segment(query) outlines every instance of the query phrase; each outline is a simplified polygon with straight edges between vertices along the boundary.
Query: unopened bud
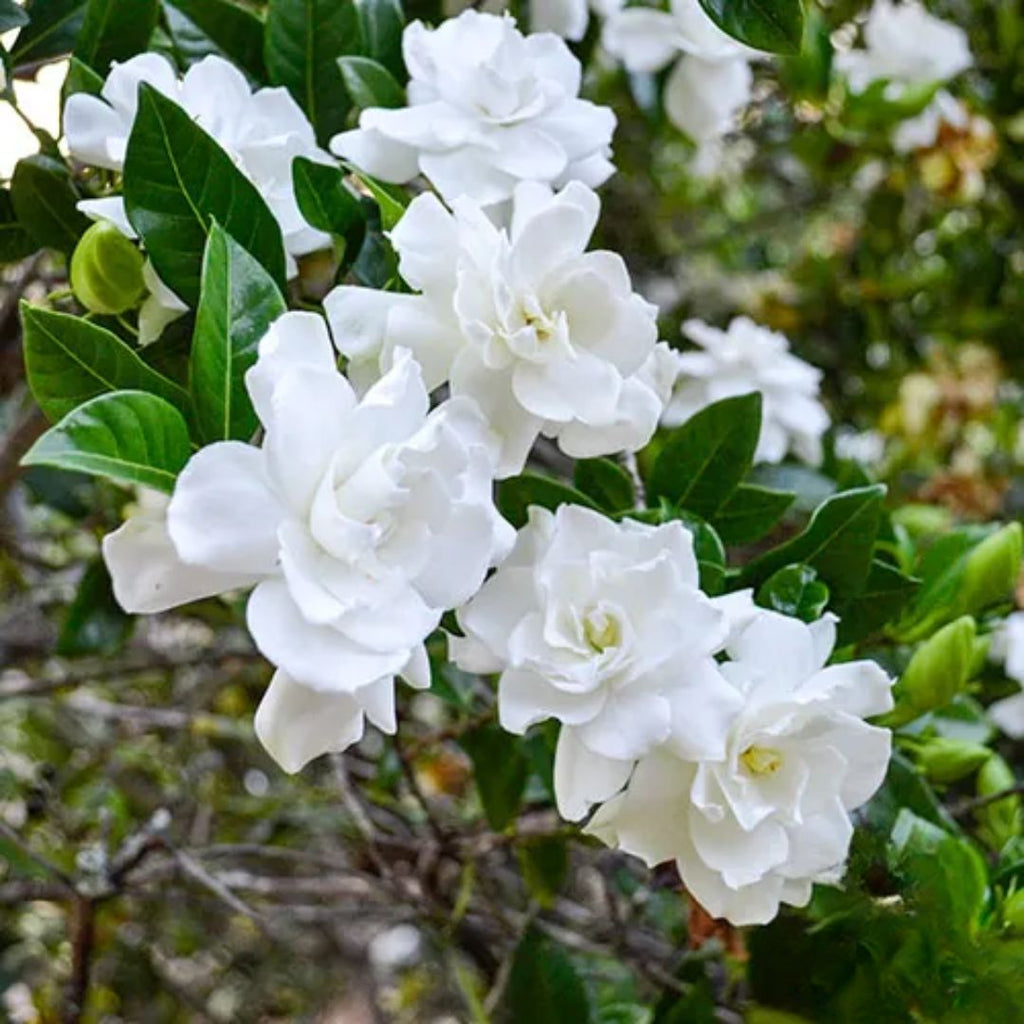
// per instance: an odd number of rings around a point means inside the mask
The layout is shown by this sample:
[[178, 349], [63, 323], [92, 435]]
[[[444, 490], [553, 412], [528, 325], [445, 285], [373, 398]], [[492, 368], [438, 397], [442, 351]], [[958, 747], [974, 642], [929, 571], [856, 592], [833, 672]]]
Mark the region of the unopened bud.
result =
[[71, 259], [70, 282], [76, 298], [91, 312], [104, 315], [117, 315], [135, 306], [141, 299], [145, 291], [143, 276], [143, 257], [139, 249], [110, 222], [101, 221], [92, 225], [80, 239]]
[[973, 614], [996, 602], [1011, 598], [1021, 570], [1022, 554], [1022, 526], [1015, 522], [1005, 526], [989, 536], [972, 551], [966, 561], [960, 597], [960, 606], [963, 611]]
[[935, 783], [946, 784], [958, 781], [977, 771], [991, 756], [991, 750], [985, 746], [967, 741], [939, 737], [927, 741], [917, 751], [918, 765], [929, 780]]
[[[1001, 850], [1008, 842], [1021, 834], [1024, 819], [1022, 815], [1020, 794], [1011, 792], [1003, 798], [978, 808], [975, 813], [979, 826], [979, 837], [995, 851]], [[979, 797], [990, 797], [1012, 789], [1017, 781], [1011, 768], [1002, 757], [993, 754], [978, 773], [977, 782], [977, 793]]]

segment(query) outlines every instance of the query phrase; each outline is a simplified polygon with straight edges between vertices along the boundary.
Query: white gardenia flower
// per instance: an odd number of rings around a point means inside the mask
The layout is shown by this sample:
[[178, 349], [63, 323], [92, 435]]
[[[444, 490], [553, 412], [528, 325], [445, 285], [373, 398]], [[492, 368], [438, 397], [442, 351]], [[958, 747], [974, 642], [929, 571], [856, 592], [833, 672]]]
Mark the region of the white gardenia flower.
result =
[[845, 76], [854, 92], [862, 92], [875, 81], [887, 81], [899, 87], [925, 85], [948, 81], [973, 64], [967, 33], [959, 27], [932, 16], [918, 0], [875, 0], [864, 29], [865, 48], [836, 54], [835, 68]]
[[622, 8], [624, 0], [561, 0], [530, 0], [530, 27], [532, 32], [552, 32], [575, 43], [582, 40], [588, 28], [591, 9], [595, 14], [605, 17], [611, 16]]
[[587, 187], [574, 181], [556, 195], [539, 183], [522, 183], [515, 189], [511, 227], [497, 228], [477, 203], [463, 197], [450, 214], [433, 194], [417, 196], [391, 235], [403, 279], [422, 294], [415, 296], [344, 286], [335, 289], [324, 301], [328, 317], [356, 380], [373, 380], [389, 366], [395, 348], [409, 348], [423, 367], [428, 390], [448, 382], [453, 395], [469, 395], [479, 405], [499, 442], [498, 477], [519, 473], [539, 432], [557, 439], [562, 450], [574, 458], [642, 448], [652, 436], [667, 397], [669, 353], [657, 345], [656, 309], [634, 292], [623, 259], [608, 251], [585, 251], [599, 215], [599, 198]]
[[829, 425], [829, 416], [818, 399], [821, 371], [790, 353], [787, 337], [761, 326], [746, 317], [736, 317], [724, 332], [698, 320], [687, 320], [683, 326], [683, 334], [700, 346], [701, 351], [676, 354], [678, 374], [674, 392], [662, 419], [666, 426], [680, 425], [706, 406], [725, 398], [757, 391], [762, 394], [762, 428], [754, 462], [778, 463], [791, 450], [804, 461], [817, 465], [821, 459], [821, 439]]
[[715, 152], [717, 140], [735, 128], [737, 117], [750, 101], [753, 78], [749, 62], [762, 55], [723, 33], [705, 13], [697, 0], [672, 0], [670, 13], [643, 7], [630, 7], [611, 14], [604, 27], [603, 44], [608, 52], [621, 60], [631, 73], [652, 73], [674, 64], [664, 89], [663, 101], [668, 118], [698, 145], [698, 152]]
[[580, 819], [592, 804], [612, 796], [625, 784], [635, 760], [663, 743], [684, 758], [724, 758], [726, 728], [742, 701], [720, 674], [713, 656], [727, 640], [731, 617], [698, 590], [698, 569], [691, 536], [679, 521], [655, 527], [627, 519], [617, 524], [593, 510], [563, 505], [555, 514], [534, 506], [510, 556], [457, 616], [466, 637], [450, 639], [450, 655], [466, 671], [501, 672], [498, 695], [500, 724], [517, 735], [549, 717], [562, 722], [555, 758], [554, 781], [559, 810], [566, 819]]
[[118, 600], [129, 612], [154, 612], [231, 589], [254, 586], [246, 618], [257, 647], [279, 669], [256, 717], [257, 733], [273, 757], [291, 772], [322, 752], [342, 749], [362, 734], [364, 713], [381, 728], [394, 730], [393, 675], [400, 673], [415, 687], [430, 685], [423, 642], [447, 608], [457, 607], [477, 591], [488, 568], [508, 550], [514, 532], [496, 513], [491, 499], [492, 461], [479, 411], [466, 399], [452, 399], [431, 413], [418, 366], [406, 352], [397, 353], [393, 368], [359, 401], [338, 369], [326, 325], [316, 314], [288, 313], [278, 319], [260, 344], [258, 360], [245, 381], [266, 435], [261, 448], [234, 441], [218, 442], [196, 452], [180, 475], [166, 513], [134, 517], [104, 541], [103, 549]]
[[850, 811], [864, 804], [882, 783], [890, 756], [891, 734], [862, 720], [892, 708], [891, 681], [875, 662], [859, 661], [824, 667], [836, 638], [832, 617], [811, 625], [763, 611], [727, 647], [732, 660], [720, 666], [735, 688], [741, 704], [728, 727], [725, 757], [688, 760], [666, 746], [640, 761], [625, 791], [598, 809], [586, 831], [652, 865], [674, 858], [686, 888], [710, 914], [740, 925], [768, 923], [777, 913], [781, 902], [801, 907], [809, 901], [814, 882], [836, 884], [842, 875], [852, 833]]
[[615, 171], [609, 160], [615, 117], [611, 110], [578, 98], [582, 67], [563, 41], [549, 32], [522, 37], [513, 19], [469, 10], [431, 30], [416, 20], [405, 29], [402, 48], [409, 73], [408, 107], [400, 109], [371, 108], [362, 112], [358, 129], [342, 133], [331, 141], [331, 150], [373, 176], [389, 182], [404, 183], [422, 172], [448, 202], [466, 195], [485, 207], [506, 202], [523, 179], [558, 185], [576, 180], [597, 188]]
[[[1024, 612], [1017, 611], [1009, 615], [992, 637], [989, 653], [991, 659], [1002, 664], [1006, 676], [1024, 686]], [[1006, 735], [1016, 740], [1024, 739], [1024, 689], [1017, 693], [994, 702], [987, 709], [987, 714]]]
[[[221, 57], [209, 56], [191, 66], [180, 80], [169, 61], [157, 53], [142, 53], [123, 63], [114, 63], [98, 97], [79, 92], [69, 97], [64, 110], [64, 130], [71, 156], [93, 166], [122, 172], [129, 137], [137, 112], [138, 85], [144, 81], [181, 106], [218, 143], [259, 190], [280, 225], [290, 263], [289, 272], [294, 273], [294, 258], [330, 246], [329, 236], [310, 227], [301, 216], [293, 191], [291, 165], [298, 155], [329, 164], [335, 161], [317, 145], [311, 124], [285, 88], [264, 88], [253, 92], [241, 72]], [[89, 215], [110, 220], [133, 238], [120, 196], [82, 202], [79, 206]]]

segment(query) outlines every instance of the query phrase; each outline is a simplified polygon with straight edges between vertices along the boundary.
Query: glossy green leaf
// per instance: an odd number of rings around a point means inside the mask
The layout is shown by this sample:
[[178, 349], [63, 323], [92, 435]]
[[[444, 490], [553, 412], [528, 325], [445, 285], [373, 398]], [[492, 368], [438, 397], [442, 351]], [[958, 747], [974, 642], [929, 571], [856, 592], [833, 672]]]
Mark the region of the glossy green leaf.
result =
[[131, 632], [134, 620], [121, 609], [114, 596], [110, 576], [103, 559], [98, 557], [87, 566], [72, 602], [67, 608], [55, 650], [61, 656], [70, 657], [86, 655], [112, 655], [123, 647]]
[[959, 834], [962, 830], [938, 799], [930, 785], [901, 752], [894, 751], [889, 764], [884, 782], [863, 812], [865, 823], [874, 831], [889, 836], [902, 809], [907, 807], [916, 815], [949, 832]]
[[74, 185], [67, 167], [61, 161], [39, 154], [21, 159], [15, 167], [11, 187], [11, 198], [18, 221], [38, 245], [69, 253], [91, 222], [76, 208], [81, 197]]
[[469, 756], [474, 766], [474, 777], [488, 823], [493, 830], [502, 831], [515, 819], [518, 814], [528, 775], [528, 764], [524, 755], [520, 739], [492, 724], [486, 724], [464, 735], [459, 742]]
[[838, 628], [838, 641], [841, 645], [860, 640], [897, 618], [910, 600], [918, 587], [919, 581], [902, 573], [888, 563], [875, 559], [872, 563], [863, 589], [839, 607], [840, 621]]
[[69, 62], [68, 73], [62, 88], [62, 104], [66, 102], [68, 97], [77, 93], [85, 93], [91, 95], [100, 95], [105, 79], [86, 63], [76, 57], [72, 56]]
[[893, 865], [909, 883], [911, 900], [915, 903], [932, 903], [944, 924], [953, 932], [971, 933], [977, 925], [985, 903], [987, 887], [987, 870], [980, 854], [968, 840], [952, 835], [904, 807], [899, 814], [892, 832], [890, 854]]
[[528, 508], [534, 505], [554, 511], [559, 505], [574, 504], [597, 510], [598, 506], [587, 495], [556, 479], [529, 472], [499, 482], [497, 486], [497, 505], [503, 516], [517, 528], [524, 526], [528, 519]]
[[402, 38], [405, 26], [405, 18], [400, 0], [362, 0], [358, 7], [366, 53], [390, 72], [398, 81], [405, 81], [405, 69], [402, 51]]
[[183, 410], [187, 408], [188, 397], [179, 387], [147, 365], [136, 352], [114, 334], [81, 318], [21, 303], [26, 371], [29, 384], [36, 401], [51, 422], [56, 422], [86, 401], [107, 392], [128, 390], [149, 392], [159, 396]]
[[31, 22], [21, 30], [10, 53], [13, 65], [34, 64], [71, 52], [80, 33], [85, 14], [86, 0], [31, 0], [26, 9]]
[[721, 593], [724, 587], [726, 560], [725, 548], [719, 536], [712, 526], [700, 517], [682, 510], [671, 517], [677, 519], [684, 523], [693, 536], [694, 551], [698, 564], [701, 588], [708, 594], [715, 596]]
[[722, 400], [703, 409], [671, 433], [658, 456], [647, 482], [648, 500], [653, 505], [663, 498], [678, 506], [710, 520], [718, 513], [749, 471], [760, 434], [761, 424], [761, 396], [757, 392]]
[[39, 246], [17, 219], [10, 191], [6, 189], [0, 189], [0, 265], [19, 261], [37, 251]]
[[574, 471], [574, 483], [576, 488], [594, 501], [602, 508], [610, 512], [616, 512], [633, 507], [635, 500], [635, 488], [629, 473], [620, 465], [610, 459], [602, 458], [594, 458], [577, 461]]
[[93, 398], [70, 413], [36, 442], [22, 460], [23, 466], [42, 465], [77, 471], [125, 483], [142, 485], [169, 493], [191, 453], [187, 424], [181, 414], [171, 405], [157, 396], [137, 391], [118, 391]]
[[138, 232], [161, 279], [187, 303], [193, 307], [199, 300], [201, 269], [208, 228], [214, 219], [259, 262], [284, 291], [285, 263], [281, 229], [260, 194], [216, 142], [177, 105], [146, 84], [140, 86], [139, 109], [128, 144], [124, 176], [125, 203], [129, 220]]
[[82, 27], [75, 44], [74, 55], [102, 75], [106, 75], [113, 61], [122, 62], [147, 49], [160, 9], [160, 0], [88, 0]]
[[201, 295], [197, 313], [190, 367], [190, 386], [201, 436], [207, 442], [230, 439], [248, 440], [257, 428], [258, 421], [245, 387], [244, 374], [256, 361], [258, 345], [270, 326], [287, 308], [275, 283], [257, 261], [215, 223], [211, 229], [204, 258]]
[[409, 202], [409, 196], [398, 187], [381, 182], [367, 175], [360, 172], [355, 167], [351, 169], [370, 192], [378, 207], [380, 213], [381, 227], [382, 231], [389, 231], [395, 227], [404, 214]]
[[707, 14], [724, 32], [750, 47], [769, 52], [791, 54], [799, 51], [803, 35], [804, 15], [801, 0], [698, 0], [701, 6]]
[[214, 44], [221, 52], [258, 81], [266, 81], [267, 74], [263, 51], [264, 43], [264, 27], [262, 19], [252, 10], [230, 0], [169, 0], [170, 4], [182, 14]]
[[27, 24], [29, 19], [24, 9], [12, 0], [0, 0], [0, 32], [6, 32], [12, 29], [19, 28]]
[[741, 484], [714, 515], [712, 523], [725, 544], [745, 544], [757, 541], [773, 528], [792, 505], [796, 494], [751, 484]]
[[344, 239], [347, 249], [358, 249], [365, 234], [366, 224], [363, 207], [358, 197], [346, 184], [344, 172], [337, 167], [316, 162], [299, 156], [292, 164], [292, 176], [296, 199], [304, 219], [313, 227]]
[[342, 56], [338, 62], [346, 87], [353, 102], [360, 109], [379, 107], [388, 108], [397, 108], [405, 105], [405, 93], [402, 87], [384, 66], [369, 58], [356, 55]]
[[829, 588], [834, 598], [842, 600], [860, 591], [871, 567], [872, 552], [879, 527], [885, 490], [882, 484], [843, 492], [829, 498], [816, 510], [804, 531], [800, 535], [749, 563], [740, 577], [744, 584], [759, 583], [785, 565], [800, 562], [813, 566]]
[[563, 949], [531, 928], [524, 936], [515, 952], [504, 999], [507, 1020], [532, 1024], [588, 1024], [592, 1019], [591, 1009], [584, 985]]
[[321, 144], [326, 144], [332, 136], [344, 129], [350, 104], [338, 62], [340, 56], [361, 53], [363, 49], [361, 27], [354, 0], [269, 0], [265, 38], [265, 59], [272, 83], [286, 87], [310, 118]]
[[829, 591], [827, 586], [819, 580], [813, 567], [803, 564], [793, 564], [777, 571], [760, 588], [757, 595], [757, 603], [763, 607], [806, 622], [812, 622], [820, 618], [829, 601]]

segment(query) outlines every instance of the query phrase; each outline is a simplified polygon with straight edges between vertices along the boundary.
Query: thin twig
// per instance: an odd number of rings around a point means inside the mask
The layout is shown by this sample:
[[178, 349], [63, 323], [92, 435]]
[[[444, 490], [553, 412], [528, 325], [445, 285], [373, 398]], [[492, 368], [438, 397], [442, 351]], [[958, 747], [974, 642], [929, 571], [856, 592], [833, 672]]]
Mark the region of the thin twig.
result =
[[952, 808], [951, 813], [956, 818], [964, 817], [972, 812], [998, 802], [1014, 795], [1024, 794], [1024, 780], [1010, 787], [992, 794], [963, 800]]

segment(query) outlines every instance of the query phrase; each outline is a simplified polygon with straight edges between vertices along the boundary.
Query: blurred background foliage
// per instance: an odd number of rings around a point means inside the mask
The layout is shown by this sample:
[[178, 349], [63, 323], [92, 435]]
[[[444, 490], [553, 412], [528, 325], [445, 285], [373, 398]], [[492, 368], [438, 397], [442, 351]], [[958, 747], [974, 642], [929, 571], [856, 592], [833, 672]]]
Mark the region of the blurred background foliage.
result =
[[[674, 342], [689, 315], [721, 324], [741, 311], [788, 335], [797, 353], [825, 370], [824, 390], [838, 428], [823, 472], [786, 465], [774, 472], [800, 493], [796, 517], [837, 487], [866, 481], [852, 454], [890, 487], [884, 537], [896, 564], [923, 579], [921, 595], [898, 629], [867, 635], [857, 647], [897, 673], [913, 661], [948, 684], [947, 700], [905, 730], [885, 788], [861, 816], [845, 890], [820, 891], [807, 911], [786, 911], [771, 926], [739, 933], [688, 905], [672, 868], [654, 871], [567, 832], [550, 809], [551, 731], [538, 729], [524, 746], [495, 729], [488, 688], [436, 660], [433, 692], [406, 700], [397, 741], [371, 734], [353, 750], [286, 778], [259, 749], [249, 723], [270, 674], [243, 634], [241, 605], [212, 600], [154, 620], [131, 622], [115, 606], [98, 554], [98, 538], [117, 525], [130, 495], [106, 483], [45, 470], [17, 471], [18, 457], [42, 426], [24, 386], [17, 299], [41, 300], [66, 286], [64, 259], [39, 254], [3, 269], [0, 304], [0, 1016], [13, 1021], [575, 1021], [618, 1023], [1019, 1020], [1024, 999], [1024, 852], [1019, 794], [988, 799], [1020, 785], [1024, 746], [996, 732], [982, 708], [1014, 687], [985, 656], [985, 633], [1010, 608], [1005, 585], [957, 607], [983, 549], [987, 578], [1020, 566], [1019, 538], [985, 524], [1018, 520], [1024, 507], [1023, 325], [1024, 321], [1024, 21], [1014, 0], [936, 0], [929, 9], [968, 29], [976, 65], [954, 87], [978, 118], [966, 132], [945, 131], [933, 148], [897, 156], [891, 145], [892, 105], [848, 96], [829, 72], [833, 43], [848, 45], [864, 3], [809, 3], [803, 52], [758, 65], [756, 98], [713, 180], [691, 174], [692, 147], [661, 114], [654, 79], [626, 75], [599, 53], [596, 25], [576, 50], [588, 65], [586, 93], [617, 110], [616, 176], [606, 188], [598, 244], [623, 253], [641, 289], [663, 309], [662, 336]], [[4, 36], [6, 68], [27, 77], [71, 48], [83, 3], [35, 0], [30, 10], [58, 27], [19, 70], [17, 43]], [[163, 4], [154, 42], [182, 33], [208, 52], [194, 4]], [[410, 2], [408, 16], [438, 17], [439, 4]]]

